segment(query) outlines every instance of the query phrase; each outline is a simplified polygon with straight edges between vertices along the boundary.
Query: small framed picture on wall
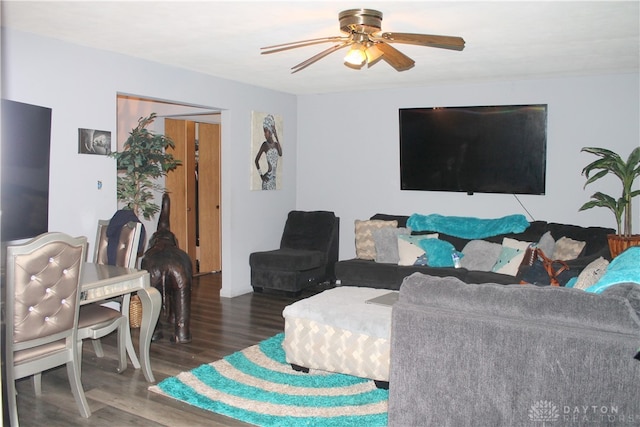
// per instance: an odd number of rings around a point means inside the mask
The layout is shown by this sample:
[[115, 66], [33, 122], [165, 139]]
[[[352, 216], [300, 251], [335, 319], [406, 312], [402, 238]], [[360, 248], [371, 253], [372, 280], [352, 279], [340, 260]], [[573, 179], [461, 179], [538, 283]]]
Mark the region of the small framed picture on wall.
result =
[[109, 155], [111, 152], [111, 132], [107, 131], [88, 129], [78, 128], [78, 153], [83, 154]]

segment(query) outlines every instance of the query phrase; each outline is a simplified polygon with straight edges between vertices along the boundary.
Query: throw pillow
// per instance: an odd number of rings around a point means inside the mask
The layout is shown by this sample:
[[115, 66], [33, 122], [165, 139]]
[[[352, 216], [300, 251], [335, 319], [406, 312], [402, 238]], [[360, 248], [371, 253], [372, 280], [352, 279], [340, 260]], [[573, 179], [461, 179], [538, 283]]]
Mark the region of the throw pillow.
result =
[[577, 289], [585, 289], [597, 283], [600, 278], [606, 271], [610, 262], [602, 257], [600, 257], [593, 261], [585, 267], [585, 269], [579, 274], [576, 283], [572, 286]]
[[555, 248], [553, 254], [550, 258], [557, 260], [562, 260], [564, 261], [576, 259], [580, 254], [584, 248], [586, 244], [586, 242], [577, 241], [567, 237], [561, 237], [556, 243]]
[[410, 234], [410, 229], [403, 227], [398, 228], [388, 227], [372, 230], [372, 235], [374, 240], [376, 256], [374, 260], [378, 263], [387, 263], [398, 264], [399, 260], [398, 244], [398, 240], [397, 236], [401, 234], [406, 235]]
[[425, 255], [425, 251], [417, 243], [424, 239], [437, 239], [438, 233], [433, 233], [435, 234], [415, 236], [401, 234], [397, 236], [397, 241], [399, 257], [398, 265], [402, 266], [419, 265], [423, 265], [422, 260], [418, 260]]
[[501, 252], [502, 248], [501, 244], [479, 240], [470, 240], [462, 250], [463, 256], [461, 260], [461, 267], [474, 271], [482, 271], [487, 272], [491, 271]]
[[356, 257], [360, 259], [375, 260], [376, 256], [375, 249], [375, 243], [372, 234], [373, 230], [379, 229], [387, 227], [396, 228], [397, 226], [397, 221], [369, 220], [355, 220], [355, 233]]
[[449, 242], [435, 238], [430, 239], [422, 239], [418, 244], [426, 253], [428, 266], [433, 267], [454, 267], [454, 262], [452, 257], [452, 253], [456, 252], [460, 258], [463, 258], [463, 254], [456, 251], [454, 246]]
[[503, 240], [500, 254], [491, 271], [498, 273], [515, 276], [518, 272], [518, 270], [523, 259], [527, 248], [531, 242], [523, 242], [508, 238], [503, 238]]
[[549, 231], [548, 231], [542, 235], [536, 246], [538, 249], [542, 250], [547, 257], [554, 254], [556, 243], [554, 239]]

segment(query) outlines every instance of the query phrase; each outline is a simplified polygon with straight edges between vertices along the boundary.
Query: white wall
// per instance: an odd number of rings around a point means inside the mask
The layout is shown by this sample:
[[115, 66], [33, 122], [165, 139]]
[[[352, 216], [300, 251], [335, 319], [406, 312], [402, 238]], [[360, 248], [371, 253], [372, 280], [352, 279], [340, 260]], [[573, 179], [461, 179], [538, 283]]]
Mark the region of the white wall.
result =
[[[117, 93], [121, 93], [222, 109], [222, 197], [223, 283], [222, 296], [234, 296], [251, 291], [248, 255], [254, 251], [275, 248], [279, 243], [286, 213], [295, 207], [296, 181], [296, 100], [294, 96], [120, 55], [83, 47], [2, 28], [2, 98], [53, 108], [49, 230], [63, 231], [73, 235], [86, 235], [93, 244], [97, 219], [110, 218], [117, 209], [115, 160], [109, 157], [77, 154], [78, 128], [111, 130], [115, 149]], [[283, 152], [283, 190], [266, 192], [249, 190], [249, 176], [252, 165], [250, 123], [252, 110], [280, 114], [284, 120]], [[103, 181], [102, 190], [97, 189], [97, 180]]]
[[[582, 147], [593, 146], [610, 148], [625, 157], [640, 143], [639, 76], [619, 75], [425, 87], [411, 89], [302, 96], [298, 98], [298, 127], [299, 153], [296, 206], [300, 209], [333, 209], [341, 219], [340, 260], [355, 256], [353, 224], [355, 219], [366, 219], [376, 213], [402, 214], [427, 213], [488, 218], [517, 213], [528, 215], [513, 195], [483, 194], [407, 191], [400, 191], [398, 108], [414, 107], [462, 106], [516, 104], [548, 104], [548, 124], [546, 196], [517, 196], [535, 219], [588, 226], [593, 225], [616, 228], [613, 214], [604, 207], [578, 212], [579, 207], [596, 191], [619, 195], [618, 180], [607, 178], [582, 190], [585, 180], [581, 173], [582, 168], [596, 157], [579, 151]], [[640, 232], [640, 211], [637, 199], [634, 204], [635, 233]]]
[[[606, 146], [626, 156], [640, 141], [639, 75], [620, 75], [445, 86], [296, 97], [141, 60], [2, 29], [2, 94], [4, 98], [53, 108], [51, 178], [50, 229], [86, 236], [93, 243], [97, 218], [109, 218], [117, 208], [115, 192], [115, 162], [111, 158], [77, 154], [77, 128], [112, 130], [112, 141], [115, 145], [117, 93], [123, 93], [222, 110], [222, 190], [223, 296], [234, 296], [251, 291], [248, 257], [252, 251], [273, 249], [278, 246], [287, 211], [296, 208], [334, 210], [341, 218], [340, 259], [354, 257], [353, 222], [379, 212], [395, 214], [430, 213], [492, 217], [525, 212], [513, 196], [505, 195], [399, 191], [398, 108], [407, 107], [548, 103], [547, 192], [546, 196], [518, 196], [534, 218], [583, 225], [615, 226], [611, 212], [601, 208], [578, 213], [578, 209], [595, 190], [617, 194], [616, 181], [610, 180], [583, 190], [584, 179], [579, 172], [593, 158], [579, 151], [584, 146]], [[283, 189], [275, 192], [249, 191], [249, 178], [252, 160], [250, 150], [250, 119], [252, 110], [281, 114], [284, 118], [283, 147]], [[640, 210], [635, 202], [635, 233], [640, 231]], [[103, 190], [97, 190], [97, 179], [103, 181]]]

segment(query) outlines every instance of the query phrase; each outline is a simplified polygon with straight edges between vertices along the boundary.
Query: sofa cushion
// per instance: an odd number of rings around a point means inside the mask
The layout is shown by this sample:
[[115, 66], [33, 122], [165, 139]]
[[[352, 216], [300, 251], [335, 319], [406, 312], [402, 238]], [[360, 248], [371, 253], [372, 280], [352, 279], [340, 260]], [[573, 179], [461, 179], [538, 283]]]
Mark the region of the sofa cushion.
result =
[[598, 295], [563, 287], [539, 287], [531, 285], [497, 285], [493, 283], [480, 284], [471, 286], [454, 277], [433, 278], [416, 272], [405, 279], [401, 288], [399, 303], [411, 304], [424, 306], [424, 310], [434, 307], [455, 311], [460, 314], [464, 313], [480, 315], [497, 315], [506, 319], [519, 319], [540, 325], [561, 323], [565, 325], [575, 325], [624, 334], [638, 335], [639, 320], [630, 307], [630, 303], [623, 298]]
[[615, 233], [615, 230], [610, 228], [596, 227], [582, 227], [574, 225], [553, 223], [548, 223], [548, 229], [556, 240], [560, 239], [562, 237], [568, 237], [575, 240], [585, 242], [587, 243], [583, 251], [582, 256], [587, 256], [595, 254], [601, 251], [602, 248], [608, 248], [607, 238], [607, 234], [611, 234]]
[[326, 256], [323, 252], [319, 251], [296, 249], [283, 248], [278, 250], [250, 253], [250, 264], [253, 269], [259, 269], [297, 271], [301, 271], [308, 270], [319, 267], [325, 264], [326, 260]]
[[367, 220], [355, 220], [355, 236], [356, 254], [357, 258], [362, 259], [375, 260], [376, 256], [375, 249], [375, 243], [372, 235], [372, 231], [378, 229], [387, 227], [396, 228], [398, 224], [397, 221]]
[[370, 220], [396, 221], [397, 221], [398, 225], [396, 226], [401, 227], [406, 227], [407, 219], [408, 221], [409, 216], [405, 215], [399, 215], [383, 214], [377, 213], [370, 218]]
[[[470, 240], [469, 239], [461, 238], [442, 233], [438, 233], [439, 235], [438, 239], [446, 241], [450, 243], [454, 246], [456, 250], [461, 251]], [[423, 232], [412, 232], [413, 236], [414, 235], [430, 234]]]
[[538, 242], [543, 234], [548, 231], [548, 226], [546, 221], [534, 221], [529, 223], [529, 227], [524, 231], [520, 233], [510, 233], [493, 236], [482, 239], [488, 241], [501, 244], [504, 238], [509, 238], [521, 241]]
[[514, 284], [518, 283], [517, 278], [511, 275], [503, 274], [493, 272], [475, 271], [471, 270], [467, 272], [467, 273], [464, 279], [463, 279], [466, 283], [473, 284], [494, 283], [503, 285]]
[[482, 240], [472, 240], [462, 249], [463, 256], [461, 260], [461, 267], [470, 270], [490, 272], [497, 261], [503, 247], [499, 244]]
[[405, 266], [397, 268], [397, 279], [399, 284], [396, 289], [398, 289], [406, 277], [416, 273], [437, 277], [454, 277], [466, 282], [469, 271], [463, 268], [445, 267], [414, 266], [413, 266]]
[[399, 289], [402, 279], [398, 280], [398, 266], [393, 264], [385, 264], [377, 263], [372, 260], [351, 259], [338, 262], [335, 266], [336, 277], [341, 280], [341, 285], [356, 286], [363, 286], [377, 288], [386, 288], [395, 290]]
[[288, 214], [281, 240], [280, 248], [286, 248], [310, 250], [328, 250], [333, 232], [336, 227], [336, 223], [337, 219], [334, 213], [329, 211], [292, 211]]

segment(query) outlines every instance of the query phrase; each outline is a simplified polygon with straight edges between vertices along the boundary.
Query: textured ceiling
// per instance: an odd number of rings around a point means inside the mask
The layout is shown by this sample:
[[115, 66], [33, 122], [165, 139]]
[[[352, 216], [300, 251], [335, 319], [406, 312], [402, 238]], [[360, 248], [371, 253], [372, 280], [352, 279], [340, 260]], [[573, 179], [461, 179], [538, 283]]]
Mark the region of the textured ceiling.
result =
[[[531, 2], [391, 1], [343, 2], [325, 1], [252, 2], [232, 1], [71, 1], [2, 1], [2, 25], [8, 27], [95, 48], [121, 53], [241, 82], [295, 94], [329, 93], [356, 90], [423, 86], [433, 84], [503, 80], [625, 72], [639, 72], [640, 42], [640, 14], [638, 1], [535, 1]], [[354, 70], [343, 65], [344, 50], [334, 53], [296, 74], [290, 74], [290, 68], [330, 46], [326, 44], [305, 47], [269, 55], [260, 55], [260, 47], [294, 41], [340, 34], [337, 13], [350, 8], [371, 8], [383, 12], [382, 30], [387, 31], [462, 36], [467, 43], [462, 52], [426, 47], [396, 44], [397, 48], [415, 60], [415, 68], [399, 73], [383, 61], [368, 69]]]

